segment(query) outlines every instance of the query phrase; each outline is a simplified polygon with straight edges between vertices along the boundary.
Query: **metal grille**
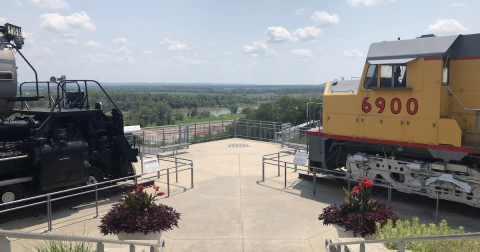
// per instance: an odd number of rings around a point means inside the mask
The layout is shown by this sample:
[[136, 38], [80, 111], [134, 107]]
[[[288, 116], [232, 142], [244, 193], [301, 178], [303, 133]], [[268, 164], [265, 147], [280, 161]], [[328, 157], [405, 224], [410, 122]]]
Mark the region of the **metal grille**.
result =
[[249, 145], [247, 144], [237, 144], [233, 143], [235, 144], [229, 144], [228, 147], [242, 148], [243, 147], [249, 147]]

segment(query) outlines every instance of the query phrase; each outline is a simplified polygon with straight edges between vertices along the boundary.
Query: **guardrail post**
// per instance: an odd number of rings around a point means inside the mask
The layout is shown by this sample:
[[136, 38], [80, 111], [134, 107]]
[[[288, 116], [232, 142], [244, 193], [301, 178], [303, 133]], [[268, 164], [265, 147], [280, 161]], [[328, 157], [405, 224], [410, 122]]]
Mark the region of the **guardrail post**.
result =
[[176, 176], [176, 182], [174, 183], [179, 183], [178, 180], [178, 170], [177, 159], [175, 156], [175, 168], [176, 172], [175, 170]]
[[197, 131], [196, 133], [197, 129], [197, 126], [195, 122], [194, 125], [194, 144], [198, 143], [197, 142]]
[[365, 252], [365, 245], [366, 244], [362, 243], [360, 245], [360, 252]]
[[50, 193], [48, 194], [47, 195], [47, 212], [48, 226], [48, 230], [45, 231], [47, 232], [51, 232], [52, 230], [52, 226], [51, 209], [51, 197]]
[[234, 119], [234, 138], [238, 137], [237, 136], [237, 134], [235, 133], [237, 133], [236, 129], [237, 129], [236, 119]]
[[224, 133], [224, 120], [222, 120], [222, 139], [224, 139], [225, 138]]
[[144, 165], [143, 158], [143, 154], [141, 151], [140, 155], [141, 167], [141, 173], [143, 176], [144, 172]]
[[145, 130], [143, 130], [142, 133], [142, 145], [143, 147], [141, 153], [144, 153], [145, 151], [145, 144], [146, 146], [145, 137]]
[[167, 168], [167, 193], [168, 191], [167, 198], [171, 197], [170, 196], [170, 189], [169, 174], [169, 169], [171, 168]]
[[95, 182], [95, 200], [96, 210], [96, 214], [94, 218], [98, 218], [99, 217], [98, 212], [98, 189], [97, 182]]
[[388, 189], [388, 203], [390, 206], [391, 202], [391, 197], [392, 199], [391, 194], [391, 182], [389, 182]]
[[262, 125], [260, 120], [259, 125], [259, 140], [262, 141]]
[[[186, 125], [186, 137], [185, 142], [187, 145], [190, 141], [189, 136], [190, 138], [189, 131], [189, 125]], [[188, 144], [187, 147], [188, 149]]]
[[157, 171], [157, 178], [160, 179], [161, 178], [160, 169], [160, 159], [158, 154], [157, 153], [157, 158], [159, 166], [159, 171]]
[[262, 157], [262, 182], [265, 182], [265, 165], [264, 160], [265, 162], [265, 158], [263, 155]]
[[132, 244], [130, 244], [130, 252], [135, 252], [135, 246]]
[[278, 173], [278, 177], [282, 176], [280, 174], [280, 151], [277, 155], [277, 161]]
[[439, 191], [436, 190], [437, 197], [436, 198], [436, 223], [438, 223], [438, 217], [439, 201], [439, 193], [440, 195]]
[[97, 252], [104, 252], [104, 244], [102, 242], [98, 242], [97, 245]]
[[398, 250], [396, 251], [401, 252], [405, 252], [405, 242], [401, 241], [399, 242], [398, 243]]
[[166, 146], [165, 139], [165, 129], [162, 129], [162, 142], [163, 146]]
[[315, 196], [317, 196], [316, 191], [316, 167], [313, 167], [312, 171], [313, 169], [313, 196], [317, 197]]
[[11, 244], [9, 238], [5, 236], [0, 236], [0, 247], [6, 252], [12, 252], [11, 249]]
[[284, 177], [285, 175], [284, 182], [284, 189], [287, 189], [287, 165], [285, 161], [284, 166], [284, 170], [285, 174]]
[[191, 189], [194, 189], [194, 178], [193, 165], [193, 161], [191, 161]]

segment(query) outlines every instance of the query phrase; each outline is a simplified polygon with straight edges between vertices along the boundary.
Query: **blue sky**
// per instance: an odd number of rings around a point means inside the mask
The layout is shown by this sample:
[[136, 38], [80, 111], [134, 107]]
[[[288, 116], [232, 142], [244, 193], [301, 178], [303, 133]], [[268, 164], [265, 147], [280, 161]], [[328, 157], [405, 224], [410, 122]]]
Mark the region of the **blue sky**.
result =
[[[23, 52], [34, 66], [43, 81], [52, 76], [66, 75], [69, 79], [97, 79], [102, 82], [147, 82], [208, 83], [293, 84], [318, 84], [341, 77], [348, 79], [360, 76], [370, 44], [379, 41], [414, 38], [424, 34], [433, 33], [439, 36], [476, 33], [480, 32], [480, 19], [477, 12], [480, 8], [480, 1], [412, 0], [346, 0], [326, 1], [314, 0], [216, 1], [210, 0], [144, 1], [38, 0], [3, 0], [0, 12], [0, 24], [7, 22], [21, 27], [26, 39]], [[34, 80], [34, 74], [18, 56], [19, 81]]]

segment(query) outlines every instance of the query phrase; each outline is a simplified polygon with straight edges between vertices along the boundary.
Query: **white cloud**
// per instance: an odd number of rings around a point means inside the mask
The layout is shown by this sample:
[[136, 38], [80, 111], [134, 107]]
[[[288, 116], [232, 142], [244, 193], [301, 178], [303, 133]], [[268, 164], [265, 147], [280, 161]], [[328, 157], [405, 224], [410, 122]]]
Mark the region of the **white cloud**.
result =
[[397, 1], [395, 0], [347, 0], [347, 3], [352, 6], [372, 6], [387, 3]]
[[90, 47], [99, 47], [102, 45], [99, 43], [91, 40], [87, 42], [86, 41], [85, 46]]
[[124, 62], [129, 64], [133, 64], [136, 63], [136, 60], [132, 57], [128, 55], [124, 55], [126, 56], [118, 57], [115, 59], [119, 62], [125, 63]]
[[299, 8], [301, 9], [297, 9], [295, 12], [296, 15], [300, 15], [304, 14], [305, 10], [304, 8]]
[[112, 43], [116, 45], [118, 44], [119, 45], [133, 45], [136, 43], [130, 42], [125, 38], [123, 37], [118, 37], [120, 38], [116, 38], [112, 40]]
[[321, 47], [317, 47], [318, 50], [323, 50], [323, 48]]
[[188, 46], [185, 44], [173, 44], [168, 47], [168, 50], [175, 51], [185, 51], [189, 50]]
[[353, 49], [349, 51], [348, 50], [344, 50], [343, 52], [343, 56], [346, 58], [357, 58], [362, 57], [362, 53], [357, 49]]
[[280, 26], [276, 27], [268, 27], [265, 33], [267, 37], [267, 42], [276, 43], [280, 43], [288, 41], [293, 40], [293, 39], [290, 33], [284, 28]]
[[107, 61], [103, 58], [102, 57], [98, 57], [98, 54], [97, 57], [92, 55], [93, 54], [86, 54], [88, 55], [84, 55], [83, 58], [90, 60], [91, 62], [98, 63], [103, 63]]
[[149, 50], [146, 50], [142, 52], [142, 54], [148, 56], [146, 55], [151, 55], [153, 52]]
[[453, 7], [464, 7], [467, 5], [464, 3], [460, 3], [456, 2], [458, 3], [454, 3], [450, 6]]
[[294, 31], [293, 35], [301, 41], [310, 41], [314, 40], [321, 34], [322, 30], [317, 28], [313, 26], [309, 27], [305, 27], [304, 29], [300, 28]]
[[171, 40], [167, 37], [166, 37], [158, 43], [163, 44], [178, 44], [182, 42], [177, 41], [173, 41]]
[[254, 44], [253, 46], [249, 45], [245, 45], [243, 48], [243, 52], [246, 54], [250, 54], [253, 57], [258, 57], [256, 56], [265, 57], [271, 57], [276, 55], [276, 53], [273, 49], [269, 49], [263, 42], [254, 42]]
[[461, 32], [465, 31], [469, 28], [467, 28], [463, 26], [457, 21], [453, 19], [445, 19], [443, 20], [439, 20], [434, 24], [429, 25], [427, 29], [424, 30], [427, 32], [448, 33]]
[[94, 31], [96, 28], [95, 24], [91, 21], [90, 17], [84, 12], [76, 13], [67, 16], [63, 16], [59, 14], [55, 13], [48, 13], [39, 16], [43, 21], [39, 26], [48, 30], [60, 33], [68, 40], [67, 42], [73, 39], [77, 39], [81, 31]]
[[18, 7], [22, 7], [23, 6], [23, 2], [21, 1], [17, 0], [12, 3]]
[[31, 0], [29, 1], [37, 6], [37, 7], [45, 9], [67, 9], [70, 7], [68, 3], [63, 0]]
[[132, 53], [131, 52], [127, 47], [123, 46], [117, 49], [112, 50], [112, 52], [119, 53], [128, 54]]
[[232, 55], [232, 53], [228, 51], [224, 51], [223, 54], [223, 56], [228, 56]]
[[213, 39], [212, 41], [207, 42], [206, 45], [207, 46], [212, 46], [214, 43]]
[[321, 27], [330, 25], [339, 24], [340, 20], [338, 15], [337, 14], [333, 14], [331, 15], [324, 11], [318, 12], [320, 11], [316, 11], [311, 17], [311, 18], [314, 22], [316, 26]]
[[1, 18], [0, 16], [0, 25], [4, 25], [6, 22], [6, 18]]
[[294, 56], [300, 58], [305, 58], [312, 57], [312, 54], [310, 50], [306, 49], [293, 49], [295, 50], [291, 50], [290, 53]]

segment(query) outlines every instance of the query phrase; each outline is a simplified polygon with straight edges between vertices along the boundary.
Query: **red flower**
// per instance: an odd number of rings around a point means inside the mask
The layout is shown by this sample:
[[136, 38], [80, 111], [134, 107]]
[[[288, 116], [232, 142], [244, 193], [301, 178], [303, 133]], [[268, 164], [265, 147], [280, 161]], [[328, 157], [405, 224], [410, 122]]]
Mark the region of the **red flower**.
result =
[[355, 186], [352, 191], [352, 193], [357, 193], [357, 191], [358, 187], [356, 186]]
[[367, 189], [372, 187], [373, 185], [374, 184], [370, 181], [369, 181], [365, 183], [365, 186]]
[[159, 192], [161, 193], [158, 195], [162, 196], [166, 194], [164, 192]]
[[362, 178], [362, 183], [370, 182], [369, 181], [367, 177], [366, 176], [363, 180]]

